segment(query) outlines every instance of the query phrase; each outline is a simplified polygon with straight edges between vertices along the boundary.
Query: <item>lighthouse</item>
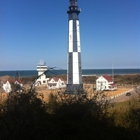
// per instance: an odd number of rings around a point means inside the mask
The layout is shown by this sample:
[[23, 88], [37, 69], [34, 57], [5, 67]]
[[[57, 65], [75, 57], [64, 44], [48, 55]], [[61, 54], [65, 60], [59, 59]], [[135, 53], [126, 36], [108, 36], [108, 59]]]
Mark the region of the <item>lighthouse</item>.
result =
[[38, 75], [39, 77], [36, 81], [35, 86], [39, 86], [43, 84], [47, 84], [47, 82], [49, 79], [50, 78], [46, 78], [46, 76], [44, 72], [47, 71], [48, 67], [47, 69], [46, 63], [42, 60], [40, 60], [40, 62], [37, 67]]
[[80, 12], [80, 8], [79, 10], [77, 3], [77, 0], [69, 0], [69, 8], [67, 12], [68, 14], [69, 29], [68, 30], [68, 54], [67, 71], [67, 84], [65, 93], [72, 94], [79, 94], [84, 93], [82, 81], [81, 58], [81, 52], [80, 39], [80, 35], [79, 20], [78, 16]]

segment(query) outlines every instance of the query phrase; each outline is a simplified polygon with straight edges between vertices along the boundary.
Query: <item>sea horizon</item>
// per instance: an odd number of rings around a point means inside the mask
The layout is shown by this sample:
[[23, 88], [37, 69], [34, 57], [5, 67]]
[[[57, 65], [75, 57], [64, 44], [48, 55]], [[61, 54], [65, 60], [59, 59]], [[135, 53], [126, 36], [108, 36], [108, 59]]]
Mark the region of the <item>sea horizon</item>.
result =
[[[138, 68], [122, 68], [110, 69], [105, 68], [103, 69], [82, 69], [82, 75], [90, 76], [95, 75], [99, 76], [102, 75], [121, 75], [136, 74], [140, 74], [140, 69]], [[17, 76], [19, 75], [20, 77], [24, 77], [37, 76], [38, 75], [38, 71], [36, 70], [0, 70], [0, 76], [6, 76], [4, 75], [13, 76]], [[67, 74], [67, 70], [65, 69], [53, 69], [55, 70], [50, 70], [46, 72], [46, 74], [56, 76], [54, 75], [58, 76], [57, 75]]]
[[[1, 71], [33, 71], [37, 69], [12, 69], [10, 70], [0, 70]], [[81, 70], [96, 70], [109, 69], [113, 69], [111, 68], [85, 68]], [[115, 69], [140, 69], [140, 68], [112, 68]], [[65, 69], [61, 68], [55, 68], [53, 69], [60, 70], [68, 70], [64, 68]], [[51, 66], [50, 68], [52, 68]]]

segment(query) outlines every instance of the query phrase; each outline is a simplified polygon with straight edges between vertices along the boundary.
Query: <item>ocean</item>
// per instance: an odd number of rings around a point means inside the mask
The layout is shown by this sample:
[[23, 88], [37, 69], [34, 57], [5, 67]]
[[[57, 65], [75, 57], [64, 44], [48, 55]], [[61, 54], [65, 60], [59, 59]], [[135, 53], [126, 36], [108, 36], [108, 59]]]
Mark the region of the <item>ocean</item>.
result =
[[[106, 74], [107, 75], [113, 75], [111, 74], [118, 75], [134, 74], [140, 74], [140, 69], [112, 69], [114, 70], [110, 69], [83, 69], [82, 71], [82, 75], [89, 75], [87, 76], [96, 75], [98, 76]], [[4, 75], [12, 76], [16, 76], [20, 75], [20, 77], [24, 77], [37, 76], [38, 74], [37, 70], [15, 70], [13, 71], [0, 71], [0, 76], [6, 76]], [[67, 72], [67, 70], [48, 70], [46, 74], [54, 76], [57, 75], [66, 74]]]

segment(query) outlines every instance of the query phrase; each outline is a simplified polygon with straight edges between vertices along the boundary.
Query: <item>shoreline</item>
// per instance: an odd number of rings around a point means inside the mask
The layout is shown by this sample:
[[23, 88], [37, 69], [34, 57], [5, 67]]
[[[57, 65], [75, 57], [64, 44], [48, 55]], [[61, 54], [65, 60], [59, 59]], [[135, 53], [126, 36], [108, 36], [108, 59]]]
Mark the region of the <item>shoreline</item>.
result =
[[[85, 76], [98, 76], [105, 75], [112, 76], [112, 74], [92, 74], [94, 75], [91, 74], [87, 75], [89, 74], [85, 75], [82, 75], [82, 77]], [[121, 76], [126, 75], [140, 75], [140, 73], [131, 73], [129, 74], [113, 74], [114, 76], [119, 75], [123, 75]]]
[[[112, 69], [114, 70], [110, 69], [82, 69], [82, 76], [94, 76], [109, 75], [109, 76], [114, 75], [114, 76], [119, 75], [140, 75], [140, 69]], [[38, 76], [38, 71], [36, 70], [19, 70], [21, 71], [16, 70], [14, 71], [0, 71], [0, 76], [7, 76], [5, 75], [16, 77], [25, 77], [23, 78], [29, 77], [33, 77]], [[53, 70], [46, 72], [46, 75], [51, 76], [56, 76], [65, 75], [67, 74], [67, 70]]]
[[[105, 75], [112, 76], [112, 74], [83, 74], [82, 77], [86, 76], [85, 77], [99, 76]], [[117, 76], [118, 75], [118, 76], [131, 75], [140, 75], [140, 73], [136, 73], [124, 74], [126, 73], [122, 74], [113, 74], [113, 76]], [[23, 76], [19, 76], [21, 78], [27, 78], [36, 77], [39, 75], [27, 75]], [[66, 74], [60, 74], [56, 75], [47, 75], [53, 77], [54, 77], [68, 75]], [[0, 77], [7, 77], [5, 76], [12, 77], [16, 77], [18, 76], [9, 75], [0, 75]]]

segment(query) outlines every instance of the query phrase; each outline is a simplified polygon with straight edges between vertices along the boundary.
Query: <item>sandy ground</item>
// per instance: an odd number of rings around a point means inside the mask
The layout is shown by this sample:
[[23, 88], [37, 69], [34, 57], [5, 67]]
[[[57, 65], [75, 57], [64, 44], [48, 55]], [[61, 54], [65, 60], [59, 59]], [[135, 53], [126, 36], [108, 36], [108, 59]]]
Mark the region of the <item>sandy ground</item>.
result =
[[[37, 90], [38, 93], [43, 94], [44, 98], [44, 101], [48, 101], [50, 94], [57, 95], [60, 93], [64, 93], [65, 89], [66, 88], [60, 89], [51, 89], [53, 90], [46, 89], [46, 86], [40, 86], [42, 87], [38, 87]], [[122, 93], [127, 91], [133, 88], [131, 87], [121, 87], [116, 90], [114, 91], [104, 91], [104, 94], [108, 97]], [[93, 90], [93, 88], [94, 86], [89, 84], [87, 85], [88, 84], [84, 85], [84, 89], [90, 97], [90, 94], [93, 94], [97, 92]]]
[[105, 93], [107, 96], [111, 96], [115, 95], [126, 92], [127, 91], [133, 88], [128, 88], [130, 87], [126, 88], [118, 88], [117, 90], [113, 91], [105, 91]]
[[[45, 85], [43, 85], [39, 87], [36, 87], [36, 90], [38, 94], [38, 97], [42, 98], [43, 96], [43, 99], [46, 103], [49, 99], [51, 93], [52, 94], [58, 96], [59, 96], [59, 93], [64, 93], [65, 89], [66, 88], [60, 89], [47, 89]], [[103, 93], [108, 97], [122, 93], [127, 91], [133, 88], [131, 87], [121, 87], [116, 90], [114, 91], [104, 91]], [[85, 91], [86, 91], [87, 95], [89, 96], [94, 94], [95, 93], [97, 92], [94, 90], [93, 89], [94, 85], [88, 84], [87, 84], [83, 86]], [[0, 102], [4, 101], [6, 98], [8, 94], [3, 92], [0, 92]]]

